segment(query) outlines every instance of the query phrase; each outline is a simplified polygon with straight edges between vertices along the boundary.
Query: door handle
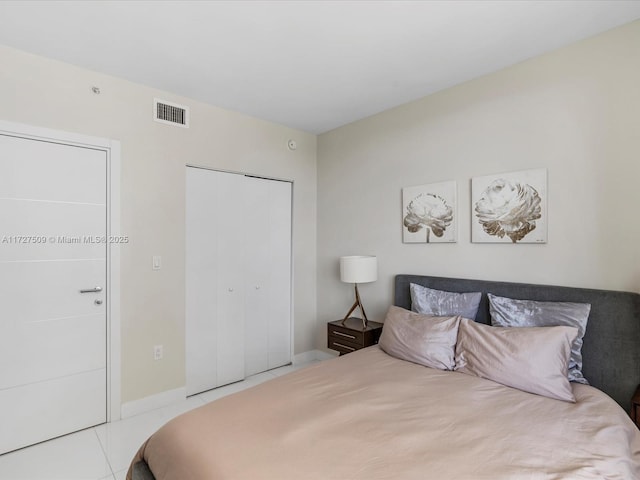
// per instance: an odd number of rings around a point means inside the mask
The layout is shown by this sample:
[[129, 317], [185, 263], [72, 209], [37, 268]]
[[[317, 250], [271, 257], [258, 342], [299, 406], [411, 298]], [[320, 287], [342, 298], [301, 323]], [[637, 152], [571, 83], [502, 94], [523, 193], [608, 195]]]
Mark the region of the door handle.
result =
[[98, 293], [102, 291], [102, 287], [96, 286], [96, 287], [89, 289], [81, 289], [80, 292], [81, 294], [88, 293]]

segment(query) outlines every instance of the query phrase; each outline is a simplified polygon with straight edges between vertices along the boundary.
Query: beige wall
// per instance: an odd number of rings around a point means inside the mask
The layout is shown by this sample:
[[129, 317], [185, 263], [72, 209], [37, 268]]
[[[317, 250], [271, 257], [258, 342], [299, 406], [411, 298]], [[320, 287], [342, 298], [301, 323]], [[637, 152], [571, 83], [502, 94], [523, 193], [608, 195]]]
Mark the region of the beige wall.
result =
[[[393, 275], [405, 273], [640, 291], [640, 224], [636, 210], [640, 203], [640, 21], [592, 38], [319, 136], [318, 147], [318, 346], [324, 346], [323, 322], [344, 316], [352, 301], [352, 288], [339, 282], [337, 257], [352, 254], [373, 254], [379, 257], [379, 281], [361, 286], [360, 290], [369, 318], [382, 319], [391, 301]], [[471, 177], [541, 167], [548, 169], [549, 201], [549, 233], [546, 245], [470, 244], [470, 181]], [[403, 244], [401, 233], [401, 187], [456, 179], [458, 186], [458, 244]]]
[[[122, 219], [121, 232], [132, 240], [122, 248], [122, 401], [127, 402], [184, 385], [184, 255], [185, 163], [294, 180], [294, 285], [295, 353], [304, 352], [314, 348], [316, 291], [315, 278], [316, 241], [316, 140], [315, 136], [193, 101], [140, 85], [0, 46], [0, 119], [119, 140], [122, 148], [121, 211]], [[191, 106], [191, 128], [185, 129], [160, 124], [152, 120], [153, 96]], [[153, 362], [152, 347], [158, 344], [164, 344], [164, 360]], [[152, 255], [162, 255], [163, 270], [152, 272]], [[297, 139], [298, 149], [292, 153], [285, 146], [289, 138]], [[98, 85], [102, 92], [99, 96], [91, 92], [91, 85]]]

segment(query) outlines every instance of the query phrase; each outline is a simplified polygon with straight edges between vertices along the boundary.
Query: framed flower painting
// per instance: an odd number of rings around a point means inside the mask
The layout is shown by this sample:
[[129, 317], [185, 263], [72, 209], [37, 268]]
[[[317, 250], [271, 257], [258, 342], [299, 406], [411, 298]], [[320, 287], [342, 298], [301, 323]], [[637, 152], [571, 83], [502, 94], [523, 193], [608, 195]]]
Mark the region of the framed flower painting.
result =
[[448, 182], [434, 183], [420, 186], [406, 187], [402, 189], [403, 227], [403, 243], [453, 243], [457, 241], [456, 181], [446, 181]]
[[547, 243], [547, 169], [536, 169], [504, 174], [476, 177], [472, 179], [472, 215], [472, 243]]

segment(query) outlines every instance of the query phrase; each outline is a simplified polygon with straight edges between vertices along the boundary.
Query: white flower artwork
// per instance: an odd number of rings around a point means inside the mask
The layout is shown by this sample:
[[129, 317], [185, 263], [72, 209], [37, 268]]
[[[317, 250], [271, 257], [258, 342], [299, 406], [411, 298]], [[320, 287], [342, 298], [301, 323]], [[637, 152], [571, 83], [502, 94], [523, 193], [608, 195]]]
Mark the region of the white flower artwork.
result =
[[547, 169], [536, 169], [504, 174], [476, 177], [472, 179], [472, 243], [547, 243]]
[[403, 188], [402, 193], [403, 215], [403, 243], [453, 243], [457, 241], [456, 215], [456, 181], [451, 181]]

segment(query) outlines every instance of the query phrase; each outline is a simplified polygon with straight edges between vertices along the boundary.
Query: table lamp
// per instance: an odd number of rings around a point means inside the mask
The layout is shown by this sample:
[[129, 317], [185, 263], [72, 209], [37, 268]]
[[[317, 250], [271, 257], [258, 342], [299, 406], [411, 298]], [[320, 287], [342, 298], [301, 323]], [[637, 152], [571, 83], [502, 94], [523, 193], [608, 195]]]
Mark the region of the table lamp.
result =
[[358, 292], [358, 283], [365, 283], [372, 282], [377, 280], [377, 256], [344, 256], [340, 258], [340, 278], [342, 282], [354, 284], [355, 292], [355, 302], [344, 318], [342, 324], [346, 321], [355, 309], [359, 307], [362, 314], [363, 330], [366, 329], [368, 320]]

